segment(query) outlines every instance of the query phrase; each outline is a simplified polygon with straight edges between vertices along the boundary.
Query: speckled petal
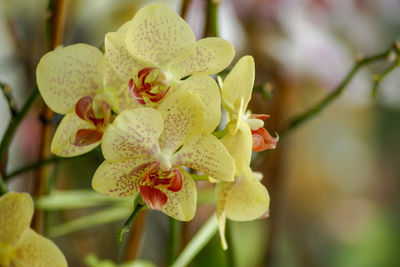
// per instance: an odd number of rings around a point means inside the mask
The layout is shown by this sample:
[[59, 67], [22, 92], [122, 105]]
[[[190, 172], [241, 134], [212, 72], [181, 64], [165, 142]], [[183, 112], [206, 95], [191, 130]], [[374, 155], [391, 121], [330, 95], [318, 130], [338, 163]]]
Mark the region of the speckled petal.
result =
[[237, 62], [233, 68], [224, 81], [223, 85], [221, 89], [221, 93], [223, 100], [224, 107], [229, 111], [229, 107], [225, 104], [232, 107], [239, 107], [241, 99], [243, 98], [243, 102], [244, 110], [245, 111], [250, 100], [252, 93], [254, 83], [255, 73], [254, 59], [250, 56], [244, 56]]
[[99, 145], [101, 141], [99, 141], [90, 145], [82, 146], [78, 146], [73, 144], [77, 133], [80, 129], [96, 129], [93, 125], [84, 120], [80, 118], [74, 113], [68, 113], [62, 120], [59, 125], [54, 135], [51, 145], [51, 152], [57, 156], [66, 157], [71, 157], [83, 154], [93, 149]]
[[198, 134], [190, 137], [184, 144], [181, 149], [172, 156], [172, 162], [175, 164], [195, 169], [211, 177], [220, 181], [233, 181], [235, 168], [233, 159], [220, 141], [214, 136], [210, 134]]
[[210, 133], [215, 130], [219, 123], [221, 118], [221, 102], [219, 89], [217, 84], [214, 79], [209, 76], [205, 74], [198, 74], [192, 76], [185, 80], [180, 83], [180, 88], [194, 93], [200, 97], [205, 105], [205, 110], [204, 127], [205, 131]]
[[146, 66], [141, 63], [137, 60], [130, 54], [126, 48], [125, 39], [126, 35], [119, 32], [111, 32], [106, 34], [105, 39], [105, 56], [112, 67], [120, 79], [122, 79], [128, 86], [129, 79], [134, 77], [137, 75], [138, 71], [142, 69]]
[[103, 89], [104, 57], [102, 53], [95, 47], [84, 44], [77, 44], [57, 49], [48, 53], [42, 57], [37, 67], [36, 74], [37, 82], [39, 90], [46, 104], [54, 111], [58, 113], [65, 114], [73, 110], [76, 103], [82, 96], [94, 96], [98, 91]]
[[95, 173], [92, 181], [92, 185], [93, 189], [102, 194], [108, 196], [123, 197], [132, 195], [140, 191], [140, 187], [139, 180], [143, 177], [144, 173], [144, 165], [151, 162], [143, 160], [133, 160], [117, 162], [110, 162], [106, 160], [99, 166]]
[[139, 10], [131, 21], [126, 37], [126, 43], [128, 51], [135, 57], [140, 60], [164, 69], [168, 69], [169, 64], [174, 60], [186, 57], [195, 52], [195, 37], [189, 25], [170, 8], [161, 4], [150, 4]]
[[17, 244], [22, 235], [25, 230], [29, 228], [30, 222], [33, 215], [33, 202], [29, 194], [25, 193], [19, 193], [11, 192], [4, 195], [0, 198], [0, 245], [3, 244], [14, 246]]
[[192, 178], [183, 168], [179, 168], [181, 172], [183, 181], [183, 185], [181, 190], [177, 192], [173, 192], [165, 189], [161, 189], [168, 197], [167, 203], [161, 208], [161, 211], [173, 218], [177, 220], [184, 221], [190, 221], [193, 217], [195, 213], [196, 209], [197, 196], [197, 192], [195, 183]]
[[159, 142], [161, 150], [167, 154], [171, 154], [182, 145], [186, 137], [192, 134], [205, 131], [203, 127], [204, 115], [205, 109], [200, 97], [190, 92], [183, 90], [181, 90], [168, 95], [161, 104], [158, 109], [164, 120], [164, 130], [160, 138]]
[[235, 181], [232, 185], [229, 193], [227, 197], [225, 207], [226, 217], [232, 220], [239, 221], [247, 221], [256, 219], [262, 216], [268, 211], [270, 198], [267, 189], [256, 179], [249, 166], [240, 176], [236, 177]]
[[129, 81], [124, 81], [118, 77], [116, 73], [112, 67], [109, 63], [108, 58], [106, 58], [105, 70], [104, 79], [104, 88], [105, 93], [104, 94], [106, 102], [110, 104], [114, 112], [118, 114], [125, 110], [137, 108], [142, 106], [137, 103], [134, 98], [130, 96], [129, 89]]
[[224, 145], [230, 154], [235, 160], [236, 172], [243, 170], [250, 165], [252, 149], [252, 135], [251, 131], [249, 127], [244, 121], [240, 122], [238, 130], [235, 135], [226, 135], [220, 140]]
[[107, 129], [103, 135], [102, 150], [105, 159], [114, 162], [126, 160], [147, 160], [151, 158], [153, 154], [159, 150], [158, 143], [158, 139], [163, 129], [163, 123], [162, 118], [156, 110], [149, 108], [140, 108], [132, 110], [128, 110], [121, 113]]
[[16, 249], [16, 258], [12, 262], [12, 266], [18, 266], [41, 267], [47, 266], [62, 267], [67, 267], [67, 263], [65, 258], [63, 254], [57, 246], [50, 240], [38, 234], [31, 229], [27, 229], [24, 233], [19, 244]]
[[211, 37], [209, 38], [203, 38], [196, 42], [196, 52], [192, 55], [186, 58], [181, 59], [178, 61], [173, 63], [169, 69], [176, 79], [180, 79], [186, 76], [196, 73], [214, 74], [219, 72], [226, 68], [231, 62], [234, 56], [235, 52], [233, 47], [231, 43], [221, 38]]
[[229, 194], [232, 183], [228, 182], [221, 182], [216, 185], [217, 205], [216, 211], [217, 215], [219, 232], [222, 247], [225, 251], [228, 247], [228, 245], [225, 236], [226, 217], [225, 208], [226, 201], [228, 194]]

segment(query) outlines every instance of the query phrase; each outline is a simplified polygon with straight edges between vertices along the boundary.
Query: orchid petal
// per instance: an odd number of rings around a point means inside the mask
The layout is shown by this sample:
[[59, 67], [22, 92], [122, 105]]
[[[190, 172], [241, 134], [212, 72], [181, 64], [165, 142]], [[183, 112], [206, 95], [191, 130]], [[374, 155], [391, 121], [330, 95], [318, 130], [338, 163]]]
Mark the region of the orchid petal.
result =
[[216, 209], [217, 214], [219, 233], [223, 250], [227, 250], [228, 246], [225, 236], [226, 216], [225, 208], [227, 196], [229, 194], [232, 183], [228, 182], [221, 182], [216, 185], [217, 202], [217, 211]]
[[83, 129], [90, 130], [96, 130], [96, 127], [84, 120], [83, 120], [76, 115], [76, 113], [68, 113], [62, 120], [59, 125], [54, 135], [51, 145], [51, 152], [58, 156], [67, 157], [71, 157], [83, 154], [93, 149], [99, 145], [101, 141], [100, 140], [88, 145], [78, 146], [80, 145], [74, 145], [77, 135], [78, 131]]
[[221, 89], [221, 93], [223, 100], [224, 108], [230, 109], [225, 106], [237, 107], [240, 103], [241, 99], [243, 99], [243, 110], [245, 111], [250, 100], [252, 93], [254, 83], [255, 73], [254, 59], [250, 56], [244, 56], [237, 62], [224, 81], [223, 85]]
[[235, 161], [236, 173], [246, 168], [250, 165], [251, 158], [252, 144], [252, 134], [250, 129], [245, 122], [240, 122], [238, 130], [235, 135], [225, 135], [221, 140], [221, 141]]
[[33, 215], [33, 202], [29, 194], [23, 193], [19, 193], [11, 192], [6, 194], [0, 198], [0, 245], [2, 244], [14, 246], [18, 243], [25, 230], [28, 229]]
[[171, 217], [177, 220], [184, 221], [190, 221], [193, 217], [195, 213], [196, 209], [197, 196], [197, 192], [195, 183], [192, 178], [183, 168], [179, 168], [180, 172], [181, 172], [183, 184], [181, 190], [177, 192], [174, 192], [167, 189], [162, 189], [160, 190], [166, 194], [168, 199], [165, 205], [162, 206], [161, 211]]
[[161, 4], [150, 4], [138, 11], [131, 21], [129, 28], [126, 35], [126, 43], [127, 49], [132, 55], [140, 60], [164, 69], [167, 69], [171, 61], [186, 57], [195, 52], [195, 37], [189, 25], [170, 8]]
[[132, 110], [127, 110], [118, 115], [114, 121], [107, 129], [104, 134], [102, 144], [102, 151], [105, 159], [114, 162], [124, 160], [149, 160], [155, 152], [159, 151], [158, 143], [158, 139], [163, 130], [163, 123], [162, 118], [156, 110], [149, 108], [139, 108]]
[[95, 173], [92, 181], [92, 185], [93, 189], [102, 194], [108, 196], [123, 197], [132, 195], [136, 193], [140, 192], [140, 179], [144, 176], [146, 164], [151, 163], [147, 161], [142, 159], [143, 160], [133, 160], [117, 162], [104, 161], [98, 168]]
[[256, 219], [260, 217], [268, 211], [270, 198], [267, 190], [256, 178], [249, 167], [243, 171], [242, 175], [238, 176], [231, 186], [230, 192], [227, 196], [225, 207], [226, 217], [232, 220], [239, 221], [247, 221]]
[[134, 99], [130, 96], [129, 89], [129, 83], [119, 78], [112, 67], [109, 63], [109, 59], [107, 57], [106, 60], [104, 79], [104, 97], [106, 102], [110, 104], [113, 110], [118, 114], [127, 109], [132, 109], [140, 107]]
[[[129, 79], [133, 77], [137, 74], [139, 70], [143, 69], [145, 66], [137, 60], [130, 54], [126, 48], [125, 39], [126, 35], [119, 32], [111, 32], [106, 34], [105, 39], [105, 56], [109, 63], [112, 67], [116, 73], [119, 78], [126, 82], [127, 86]], [[128, 25], [124, 26], [128, 28]]]
[[233, 181], [235, 168], [233, 159], [220, 141], [214, 136], [210, 134], [203, 134], [192, 135], [184, 144], [180, 150], [173, 155], [171, 161], [179, 165], [195, 169], [211, 177], [220, 181]]
[[27, 229], [22, 236], [20, 242], [16, 248], [16, 257], [12, 262], [12, 266], [18, 266], [41, 267], [46, 266], [63, 267], [67, 267], [67, 263], [65, 258], [63, 254], [57, 246], [50, 240], [38, 234], [31, 229]]
[[97, 48], [84, 44], [78, 44], [56, 49], [48, 53], [42, 57], [37, 67], [36, 74], [37, 82], [39, 90], [46, 104], [54, 111], [58, 113], [65, 114], [73, 110], [75, 104], [81, 97], [88, 96], [94, 96], [99, 90], [103, 90], [103, 86], [102, 82], [104, 70], [104, 56]]
[[233, 47], [231, 43], [221, 38], [211, 37], [209, 38], [203, 38], [196, 42], [196, 48], [195, 53], [185, 58], [181, 58], [177, 61], [173, 63], [169, 69], [176, 79], [180, 79], [186, 76], [196, 73], [214, 74], [219, 72], [226, 68], [231, 62], [234, 56], [235, 52]]
[[203, 127], [204, 115], [204, 105], [202, 102], [200, 97], [187, 91], [182, 90], [169, 94], [161, 104], [158, 109], [164, 120], [164, 130], [160, 138], [159, 142], [161, 150], [167, 154], [171, 154], [182, 145], [187, 136], [204, 131]]
[[192, 76], [185, 80], [179, 85], [180, 89], [185, 90], [192, 92], [200, 97], [203, 102], [205, 106], [204, 122], [204, 126], [205, 131], [211, 133], [218, 125], [221, 119], [221, 102], [219, 89], [217, 84], [214, 79], [209, 76], [205, 74], [198, 74]]

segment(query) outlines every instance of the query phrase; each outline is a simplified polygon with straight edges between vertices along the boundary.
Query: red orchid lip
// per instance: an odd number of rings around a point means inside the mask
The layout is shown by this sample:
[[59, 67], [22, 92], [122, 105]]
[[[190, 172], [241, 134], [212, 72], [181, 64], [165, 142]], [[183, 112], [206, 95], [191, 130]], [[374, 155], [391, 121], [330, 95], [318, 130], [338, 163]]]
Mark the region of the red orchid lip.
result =
[[280, 137], [275, 137], [275, 138], [270, 135], [266, 129], [261, 127], [260, 129], [250, 131], [252, 132], [253, 141], [252, 150], [258, 152], [263, 151], [269, 149], [275, 149], [278, 141]]
[[97, 142], [101, 140], [103, 135], [104, 129], [111, 120], [111, 106], [106, 102], [102, 100], [101, 105], [102, 118], [97, 118], [93, 109], [93, 98], [90, 96], [84, 96], [78, 100], [75, 106], [75, 112], [79, 118], [86, 121], [96, 127], [96, 129], [81, 129], [77, 131], [73, 144], [77, 146], [85, 146], [90, 145]]
[[[137, 75], [137, 83], [135, 83], [134, 79], [129, 79], [129, 89], [130, 95], [134, 98], [136, 102], [142, 105], [146, 105], [145, 98], [154, 103], [158, 102], [169, 92], [170, 86], [165, 89], [161, 90], [165, 85], [162, 85], [162, 83], [156, 79], [153, 81], [145, 81], [151, 72], [159, 69], [149, 67], [151, 68], [145, 68], [139, 71]], [[156, 92], [151, 92], [152, 89], [157, 87], [160, 92], [154, 93]]]
[[179, 192], [182, 188], [183, 184], [182, 175], [179, 169], [174, 169], [167, 171], [161, 171], [159, 167], [159, 162], [155, 161], [150, 164], [146, 172], [143, 177], [142, 184], [140, 187], [140, 190], [142, 197], [147, 204], [154, 209], [161, 209], [163, 205], [165, 205], [169, 197], [160, 189], [165, 189], [174, 192]]

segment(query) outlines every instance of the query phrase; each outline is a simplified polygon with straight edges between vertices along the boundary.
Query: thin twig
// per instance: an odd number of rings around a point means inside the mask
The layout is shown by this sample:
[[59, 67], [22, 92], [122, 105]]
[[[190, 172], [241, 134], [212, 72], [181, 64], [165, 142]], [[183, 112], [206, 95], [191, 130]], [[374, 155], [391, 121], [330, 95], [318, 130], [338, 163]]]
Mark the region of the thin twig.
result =
[[337, 98], [344, 90], [361, 67], [370, 63], [386, 59], [395, 47], [395, 45], [382, 53], [369, 57], [363, 59], [356, 62], [352, 69], [350, 71], [336, 88], [317, 104], [311, 108], [301, 114], [296, 116], [289, 121], [288, 125], [278, 133], [281, 138], [289, 132], [296, 128], [308, 120], [316, 115]]
[[130, 227], [131, 228], [136, 217], [140, 211], [144, 206], [139, 203], [136, 203], [136, 205], [133, 211], [129, 217], [121, 228], [118, 235], [118, 241], [119, 243], [122, 242], [123, 237], [125, 233], [129, 231]]
[[19, 125], [32, 106], [39, 95], [39, 93], [37, 87], [35, 87], [33, 91], [25, 103], [23, 107], [19, 113], [13, 118], [11, 119], [3, 137], [0, 144], [0, 162], [1, 172], [3, 176], [5, 176], [6, 170], [8, 150], [9, 146], [10, 145], [13, 138], [16, 130]]
[[16, 102], [11, 92], [12, 91], [10, 86], [1, 82], [0, 81], [0, 86], [3, 94], [6, 99], [10, 112], [11, 116], [11, 119], [15, 118], [18, 112], [17, 105], [16, 107]]
[[169, 240], [167, 250], [167, 265], [171, 265], [173, 262], [177, 257], [178, 256], [181, 249], [182, 231], [182, 222], [176, 220], [170, 217], [169, 218]]
[[376, 97], [376, 94], [378, 90], [378, 88], [383, 79], [400, 65], [400, 61], [397, 57], [396, 60], [386, 69], [381, 73], [377, 75], [374, 75], [374, 83], [373, 88], [371, 92], [371, 97], [374, 98]]

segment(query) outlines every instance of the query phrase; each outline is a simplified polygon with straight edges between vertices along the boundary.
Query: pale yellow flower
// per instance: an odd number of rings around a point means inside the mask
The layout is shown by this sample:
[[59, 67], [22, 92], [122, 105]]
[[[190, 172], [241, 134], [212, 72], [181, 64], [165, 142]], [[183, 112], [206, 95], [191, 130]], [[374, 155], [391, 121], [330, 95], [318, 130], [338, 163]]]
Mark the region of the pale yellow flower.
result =
[[226, 218], [237, 221], [248, 221], [258, 219], [267, 212], [269, 207], [269, 194], [265, 187], [260, 183], [258, 175], [252, 172], [250, 166], [252, 142], [252, 135], [250, 129], [247, 124], [242, 121], [239, 125], [235, 135], [226, 135], [221, 141], [235, 160], [235, 180], [232, 182], [219, 182], [216, 187], [217, 199], [217, 215], [220, 235], [223, 249], [227, 249], [227, 244], [225, 238], [225, 228]]
[[[208, 75], [217, 73], [226, 68], [232, 60], [234, 55], [234, 49], [230, 43], [220, 38], [205, 38], [196, 42], [193, 32], [189, 25], [173, 11], [165, 5], [159, 4], [150, 4], [139, 10], [132, 20], [126, 23], [116, 32], [107, 33], [105, 40], [105, 54], [111, 65], [119, 77], [128, 84], [133, 97], [140, 104], [153, 107], [158, 106], [166, 95], [178, 90], [188, 90], [199, 95], [207, 107], [205, 116], [207, 122], [204, 126], [212, 132], [219, 123], [221, 115], [220, 106], [220, 95], [218, 87], [213, 79]], [[184, 80], [181, 79], [188, 76], [192, 76]]]
[[253, 114], [249, 111], [246, 112], [247, 107], [252, 95], [255, 75], [254, 59], [250, 56], [244, 56], [237, 62], [225, 79], [221, 88], [222, 104], [226, 111], [228, 112], [230, 121], [227, 126], [230, 134], [235, 135], [241, 122], [242, 121], [248, 124], [252, 132], [253, 140], [252, 147], [253, 151], [262, 151], [268, 149], [274, 149], [278, 141], [278, 137], [272, 137], [263, 126], [264, 126], [263, 120], [269, 117], [268, 115], [260, 114]]
[[128, 196], [140, 192], [144, 200], [150, 208], [157, 209], [178, 220], [191, 220], [194, 215], [196, 207], [197, 193], [195, 183], [183, 166], [197, 170], [222, 181], [233, 181], [234, 173], [234, 161], [222, 143], [203, 127], [204, 117], [204, 105], [199, 96], [187, 91], [182, 90], [166, 97], [157, 110], [145, 107], [122, 112], [109, 127], [105, 132], [102, 143], [102, 149], [105, 160], [97, 170], [93, 178], [92, 185], [95, 190], [103, 194], [113, 196]]
[[23, 193], [16, 193], [12, 192], [6, 194], [0, 198], [0, 266], [5, 267], [11, 266], [22, 267], [61, 267], [68, 266], [64, 256], [57, 246], [50, 240], [38, 234], [30, 228], [30, 224], [33, 214], [34, 209], [32, 200], [29, 194]]
[[104, 56], [97, 48], [84, 44], [76, 44], [51, 51], [42, 57], [37, 67], [36, 75], [39, 90], [46, 104], [54, 111], [61, 114], [66, 114], [57, 129], [51, 145], [51, 152], [59, 156], [70, 157], [85, 153], [99, 145], [104, 130], [112, 119], [112, 110], [117, 113], [123, 110], [137, 105], [129, 96], [127, 86], [114, 73], [111, 67], [107, 64]]

